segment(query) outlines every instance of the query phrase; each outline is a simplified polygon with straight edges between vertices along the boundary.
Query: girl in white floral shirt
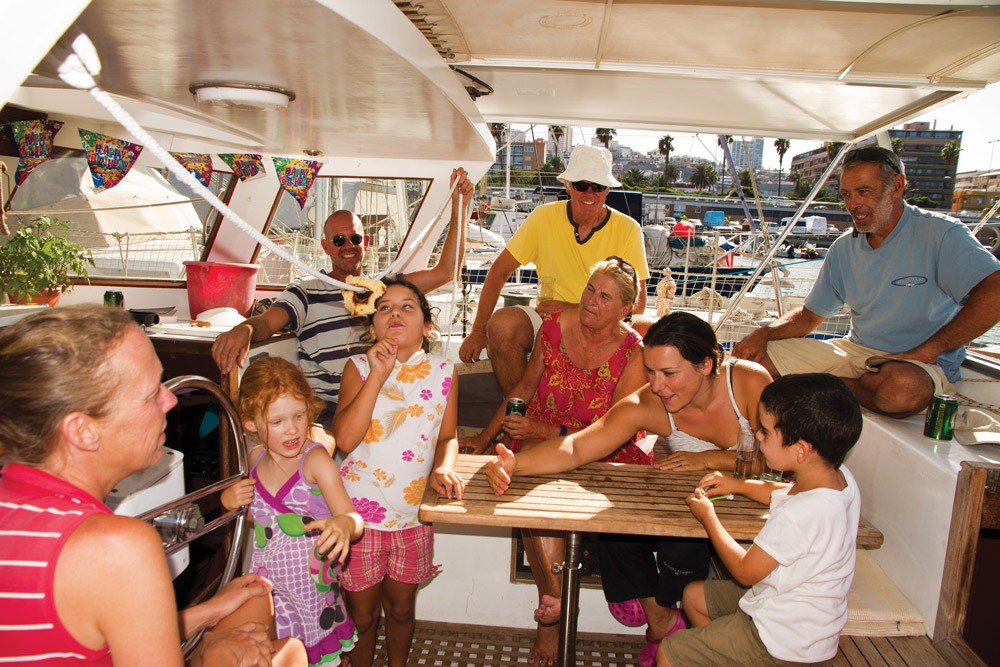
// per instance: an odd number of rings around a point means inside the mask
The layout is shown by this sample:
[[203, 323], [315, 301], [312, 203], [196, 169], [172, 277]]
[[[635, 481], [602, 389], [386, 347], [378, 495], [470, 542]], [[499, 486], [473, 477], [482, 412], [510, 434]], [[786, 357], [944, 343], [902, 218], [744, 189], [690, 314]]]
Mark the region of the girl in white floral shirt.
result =
[[368, 667], [373, 661], [378, 617], [385, 609], [387, 648], [390, 667], [402, 667], [406, 664], [414, 630], [416, 588], [433, 574], [433, 527], [421, 523], [416, 515], [427, 483], [446, 497], [462, 497], [463, 481], [453, 470], [457, 452], [457, 381], [452, 362], [425, 351], [427, 337], [434, 326], [427, 298], [411, 283], [399, 279], [386, 281], [387, 287], [370, 318], [370, 336], [376, 341], [366, 354], [351, 357], [345, 367], [333, 429], [337, 448], [348, 454], [341, 468], [342, 479], [357, 511], [365, 521], [365, 533], [353, 547], [341, 573], [341, 586], [360, 637], [351, 655], [352, 667]]

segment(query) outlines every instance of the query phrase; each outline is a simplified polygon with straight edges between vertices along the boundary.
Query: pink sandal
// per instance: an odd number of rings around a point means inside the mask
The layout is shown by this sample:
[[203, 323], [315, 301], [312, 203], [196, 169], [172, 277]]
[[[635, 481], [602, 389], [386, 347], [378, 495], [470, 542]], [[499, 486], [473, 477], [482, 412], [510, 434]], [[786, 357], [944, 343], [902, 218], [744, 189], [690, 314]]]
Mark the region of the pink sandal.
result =
[[616, 602], [608, 603], [609, 609], [614, 618], [620, 623], [628, 627], [637, 627], [647, 624], [646, 614], [637, 598], [622, 602]]
[[662, 640], [680, 630], [687, 628], [682, 612], [678, 609], [678, 617], [673, 627], [658, 639], [650, 637], [648, 627], [645, 634], [647, 644], [640, 652], [638, 658], [640, 667], [655, 667], [657, 650]]

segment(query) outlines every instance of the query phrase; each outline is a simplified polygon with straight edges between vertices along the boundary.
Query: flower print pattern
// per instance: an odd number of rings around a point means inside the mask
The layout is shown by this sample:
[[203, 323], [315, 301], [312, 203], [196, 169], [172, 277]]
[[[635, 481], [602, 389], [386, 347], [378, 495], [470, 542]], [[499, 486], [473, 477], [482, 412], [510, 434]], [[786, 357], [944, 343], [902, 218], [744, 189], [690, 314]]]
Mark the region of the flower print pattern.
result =
[[351, 500], [355, 509], [365, 522], [377, 524], [382, 522], [386, 516], [386, 508], [374, 500], [366, 498], [355, 498]]
[[[561, 350], [562, 339], [558, 313], [542, 323], [540, 349], [544, 362], [544, 371], [536, 392], [527, 409], [527, 415], [550, 425], [564, 425], [572, 429], [586, 427], [607, 412], [618, 381], [631, 356], [640, 353], [638, 334], [630, 333], [606, 362], [596, 369], [580, 369]], [[634, 438], [603, 460], [624, 463], [651, 464], [651, 459], [636, 446]], [[642, 431], [638, 438], [645, 437]]]
[[[376, 424], [381, 433], [367, 441], [363, 442], [349, 454], [342, 467], [344, 483], [367, 527], [382, 530], [399, 530], [419, 525], [418, 510], [432, 465], [447, 402], [446, 393], [450, 388], [454, 365], [441, 357], [419, 351], [404, 363], [398, 362], [391, 378], [381, 388], [371, 417], [372, 425], [369, 430], [375, 436]], [[366, 356], [359, 355], [351, 358], [363, 378], [370, 374]]]
[[381, 423], [378, 419], [373, 419], [364, 438], [364, 442], [368, 444], [379, 441], [384, 434], [384, 429]]
[[449, 374], [442, 382], [442, 396], [447, 397], [450, 393], [451, 386], [453, 377]]
[[412, 481], [411, 484], [404, 489], [404, 498], [407, 503], [413, 506], [418, 506], [422, 500], [427, 481], [427, 477], [422, 477]]
[[425, 360], [419, 363], [410, 365], [402, 365], [399, 369], [396, 375], [396, 379], [401, 383], [410, 384], [423, 379], [429, 376], [431, 369], [429, 361]]

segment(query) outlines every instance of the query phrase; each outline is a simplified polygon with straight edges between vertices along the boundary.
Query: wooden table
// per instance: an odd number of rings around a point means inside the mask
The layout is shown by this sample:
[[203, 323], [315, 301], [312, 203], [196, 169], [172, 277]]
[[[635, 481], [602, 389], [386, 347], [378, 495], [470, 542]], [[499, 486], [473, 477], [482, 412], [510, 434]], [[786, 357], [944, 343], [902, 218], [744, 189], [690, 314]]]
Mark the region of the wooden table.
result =
[[[566, 531], [565, 561], [561, 566], [563, 581], [562, 615], [560, 620], [559, 665], [574, 666], [577, 611], [579, 596], [580, 532], [707, 538], [706, 532], [690, 512], [685, 501], [704, 473], [667, 473], [648, 466], [593, 463], [568, 472], [547, 475], [515, 477], [504, 496], [494, 495], [487, 481], [483, 466], [494, 457], [460, 454], [456, 466], [466, 485], [463, 501], [441, 498], [428, 486], [419, 511], [420, 519], [426, 522], [556, 530]], [[722, 523], [735, 539], [748, 542], [755, 537], [767, 518], [768, 507], [737, 495], [734, 500], [720, 500], [715, 503], [717, 513]], [[876, 548], [882, 544], [882, 534], [863, 519], [858, 536], [858, 547]]]

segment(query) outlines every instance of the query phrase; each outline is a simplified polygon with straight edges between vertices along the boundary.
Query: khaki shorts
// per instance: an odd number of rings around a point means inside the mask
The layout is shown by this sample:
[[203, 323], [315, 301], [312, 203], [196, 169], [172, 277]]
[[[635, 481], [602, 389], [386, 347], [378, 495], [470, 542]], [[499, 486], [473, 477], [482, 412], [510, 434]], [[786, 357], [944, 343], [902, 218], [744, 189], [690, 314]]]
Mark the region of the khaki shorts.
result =
[[[790, 667], [805, 664], [776, 659], [768, 653], [751, 618], [738, 607], [739, 601], [748, 589], [742, 588], [728, 580], [710, 580], [703, 583], [709, 616], [714, 620], [707, 626], [680, 631], [666, 638], [662, 644], [672, 666], [681, 667], [730, 667], [735, 664], [750, 667]], [[833, 660], [810, 664], [833, 665]]]
[[[767, 354], [780, 375], [815, 372], [832, 374], [836, 376], [856, 379], [872, 369], [865, 362], [872, 357], [883, 356], [886, 352], [858, 344], [844, 338], [823, 340], [808, 338], [794, 338], [767, 342]], [[921, 367], [932, 379], [935, 393], [955, 394], [956, 390], [939, 366], [913, 360], [897, 359]]]

